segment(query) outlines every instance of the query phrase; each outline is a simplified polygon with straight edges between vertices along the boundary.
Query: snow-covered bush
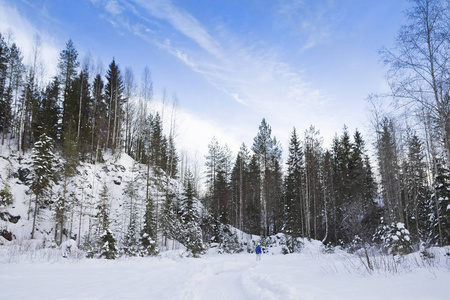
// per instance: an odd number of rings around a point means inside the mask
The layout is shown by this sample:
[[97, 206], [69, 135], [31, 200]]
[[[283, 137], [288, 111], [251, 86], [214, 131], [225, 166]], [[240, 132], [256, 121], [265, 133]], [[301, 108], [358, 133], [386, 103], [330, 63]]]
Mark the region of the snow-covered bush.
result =
[[354, 253], [360, 249], [363, 248], [363, 241], [357, 234], [353, 239], [349, 246], [348, 247], [347, 251], [350, 253]]
[[323, 253], [330, 254], [331, 254], [335, 252], [335, 248], [331, 242], [330, 242], [326, 244], [323, 244], [321, 248]]
[[116, 241], [114, 237], [109, 229], [108, 229], [102, 234], [101, 239], [102, 246], [100, 252], [100, 258], [113, 259], [115, 259], [117, 255], [118, 251], [116, 247]]
[[145, 232], [142, 237], [140, 242], [139, 253], [140, 256], [154, 256], [159, 254], [159, 249], [156, 242], [147, 234]]
[[412, 252], [412, 246], [410, 234], [408, 230], [405, 227], [404, 223], [400, 222], [396, 223], [392, 223], [389, 225], [384, 224], [383, 219], [381, 224], [377, 230], [373, 238], [375, 242], [381, 244], [382, 248], [389, 254], [407, 254]]

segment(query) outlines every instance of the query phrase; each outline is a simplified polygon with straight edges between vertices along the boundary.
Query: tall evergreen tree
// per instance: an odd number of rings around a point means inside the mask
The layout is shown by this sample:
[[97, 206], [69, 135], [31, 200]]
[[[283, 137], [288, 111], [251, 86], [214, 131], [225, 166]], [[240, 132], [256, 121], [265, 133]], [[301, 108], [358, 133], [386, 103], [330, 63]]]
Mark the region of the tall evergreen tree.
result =
[[103, 93], [104, 83], [99, 73], [95, 77], [93, 84], [93, 99], [92, 109], [90, 114], [91, 140], [92, 157], [91, 160], [95, 163], [100, 157], [100, 149], [103, 148], [106, 143], [107, 125], [107, 109]]
[[110, 215], [109, 198], [109, 190], [105, 182], [99, 195], [100, 198], [97, 207], [97, 213], [96, 217], [98, 222], [99, 238], [98, 242], [99, 246], [100, 258], [115, 259], [118, 251], [116, 247], [116, 240], [110, 229], [110, 220], [109, 213]]
[[155, 209], [152, 198], [147, 198], [146, 203], [144, 217], [144, 223], [143, 228], [141, 234], [141, 255], [143, 256], [154, 255], [158, 254], [159, 250], [156, 242], [157, 238], [157, 221], [155, 215]]
[[107, 109], [106, 108], [107, 116], [107, 125], [106, 148], [112, 149], [113, 151], [117, 150], [120, 146], [120, 140], [121, 130], [123, 111], [123, 89], [124, 89], [122, 77], [120, 73], [119, 67], [116, 63], [114, 58], [110, 64], [106, 76], [107, 82], [105, 88], [105, 97]]
[[276, 222], [278, 214], [276, 207], [280, 200], [281, 194], [276, 192], [277, 195], [271, 195], [271, 191], [278, 191], [280, 188], [281, 180], [281, 176], [279, 173], [279, 165], [281, 158], [281, 150], [275, 138], [272, 139], [271, 128], [267, 123], [265, 119], [263, 119], [259, 127], [259, 131], [257, 135], [254, 139], [252, 149], [258, 161], [260, 177], [259, 195], [260, 199], [261, 217], [261, 235], [267, 236], [273, 233], [276, 228]]
[[250, 157], [250, 155], [246, 145], [243, 143], [237, 155], [236, 160], [234, 166], [232, 170], [230, 186], [230, 210], [231, 224], [236, 227], [244, 231], [247, 229], [245, 227], [246, 223], [246, 206], [248, 179], [248, 175], [249, 171], [248, 168]]
[[400, 195], [399, 168], [397, 149], [397, 145], [395, 137], [394, 125], [392, 120], [385, 118], [382, 123], [381, 132], [378, 133], [377, 144], [379, 167], [381, 178], [382, 193], [387, 212], [386, 218], [388, 222], [404, 222], [403, 211]]
[[35, 196], [35, 201], [33, 223], [31, 237], [33, 240], [35, 231], [38, 211], [43, 202], [44, 198], [48, 196], [51, 188], [51, 183], [53, 179], [53, 168], [55, 161], [55, 156], [52, 151], [53, 144], [53, 140], [44, 133], [35, 144], [33, 149], [33, 153], [31, 157], [32, 161], [33, 179], [30, 188]]
[[71, 95], [73, 91], [73, 83], [75, 79], [79, 65], [78, 59], [78, 53], [71, 39], [70, 38], [66, 44], [66, 49], [62, 50], [60, 54], [58, 66], [60, 71], [60, 81], [63, 87], [62, 89], [63, 93], [62, 118], [62, 131], [70, 133], [70, 136], [74, 136], [73, 132], [76, 130], [76, 125], [74, 125], [78, 111], [77, 110], [78, 99]]
[[183, 238], [185, 241], [185, 245], [189, 251], [191, 251], [194, 256], [196, 256], [202, 252], [204, 248], [202, 240], [202, 235], [201, 230], [199, 224], [199, 218], [198, 211], [194, 204], [194, 193], [193, 178], [192, 173], [188, 170], [185, 176], [184, 192], [180, 207], [181, 219], [181, 223], [183, 228], [185, 232], [185, 237]]
[[4, 114], [7, 110], [5, 98], [7, 87], [6, 83], [8, 66], [8, 59], [10, 50], [4, 38], [0, 32], [0, 122], [0, 126], [3, 125]]
[[37, 121], [36, 119], [37, 126], [35, 134], [41, 134], [45, 133], [55, 141], [56, 141], [61, 133], [59, 126], [60, 114], [59, 99], [60, 89], [60, 85], [58, 77], [54, 77], [53, 81], [48, 85], [42, 98], [42, 102], [39, 106], [39, 112], [37, 115]]
[[289, 151], [287, 163], [287, 174], [284, 183], [284, 195], [285, 199], [284, 208], [284, 226], [283, 231], [289, 234], [294, 238], [302, 235], [304, 230], [302, 224], [303, 224], [302, 220], [303, 216], [302, 212], [303, 198], [304, 167], [303, 158], [303, 150], [295, 128], [294, 127], [289, 145]]

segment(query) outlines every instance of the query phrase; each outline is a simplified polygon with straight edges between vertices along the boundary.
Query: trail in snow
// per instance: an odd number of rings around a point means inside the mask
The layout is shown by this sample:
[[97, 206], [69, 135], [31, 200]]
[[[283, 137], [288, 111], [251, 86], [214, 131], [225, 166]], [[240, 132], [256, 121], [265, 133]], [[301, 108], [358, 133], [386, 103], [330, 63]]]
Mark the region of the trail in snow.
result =
[[196, 300], [227, 299], [241, 300], [294, 299], [366, 299], [448, 299], [447, 285], [450, 280], [450, 271], [444, 268], [428, 269], [420, 268], [397, 274], [378, 274], [363, 276], [356, 271], [349, 272], [349, 266], [336, 255], [326, 255], [301, 253], [288, 255], [263, 255], [262, 261], [256, 262], [254, 254], [214, 255], [206, 255], [201, 258], [181, 258], [177, 256], [157, 258], [143, 258], [121, 259], [115, 261], [99, 260], [91, 260], [33, 263], [26, 262], [0, 263], [0, 299], [172, 299], [192, 299]]

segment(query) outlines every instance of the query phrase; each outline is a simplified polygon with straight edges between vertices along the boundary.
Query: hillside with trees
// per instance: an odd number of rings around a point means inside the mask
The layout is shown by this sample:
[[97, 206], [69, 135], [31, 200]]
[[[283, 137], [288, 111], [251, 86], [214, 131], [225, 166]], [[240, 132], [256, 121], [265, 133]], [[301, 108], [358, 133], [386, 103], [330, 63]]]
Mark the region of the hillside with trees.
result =
[[[105, 72], [95, 70], [89, 59], [81, 62], [75, 43], [69, 39], [57, 59], [58, 75], [48, 81], [39, 70], [40, 40], [35, 38], [32, 63], [25, 66], [20, 48], [2, 32], [0, 36], [0, 129], [2, 136], [0, 195], [1, 243], [17, 240], [38, 240], [42, 245], [55, 247], [72, 238], [89, 257], [146, 256], [182, 245], [196, 257], [214, 244], [230, 252], [242, 251], [246, 247], [236, 240], [238, 232], [259, 236], [265, 241], [282, 232], [288, 237], [286, 252], [296, 252], [298, 238], [320, 240], [324, 245], [365, 248], [376, 244], [391, 253], [409, 253], [422, 247], [450, 245], [450, 77], [448, 62], [450, 55], [450, 10], [444, 1], [416, 1], [407, 14], [407, 23], [402, 27], [393, 49], [384, 48], [379, 52], [388, 70], [387, 79], [391, 92], [385, 95], [377, 94], [369, 96], [371, 135], [365, 138], [358, 129], [351, 133], [345, 125], [337, 129], [331, 145], [325, 145], [319, 129], [314, 126], [304, 129], [292, 128], [288, 149], [283, 149], [266, 118], [256, 125], [253, 145], [243, 144], [235, 155], [226, 144], [214, 137], [206, 150], [204, 183], [181, 158], [177, 150], [176, 115], [152, 108], [153, 85], [149, 68], [145, 68], [139, 82], [131, 68], [124, 68], [113, 58]], [[169, 130], [165, 130], [163, 123], [170, 123]]]

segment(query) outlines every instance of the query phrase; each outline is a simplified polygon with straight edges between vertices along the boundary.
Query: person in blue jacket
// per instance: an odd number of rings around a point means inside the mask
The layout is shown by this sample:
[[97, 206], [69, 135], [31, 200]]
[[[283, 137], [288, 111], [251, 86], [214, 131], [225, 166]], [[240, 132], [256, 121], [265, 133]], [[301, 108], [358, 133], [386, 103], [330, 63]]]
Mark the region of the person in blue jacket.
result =
[[262, 250], [260, 244], [258, 244], [255, 249], [256, 257], [257, 262], [259, 260], [261, 260], [261, 256]]

